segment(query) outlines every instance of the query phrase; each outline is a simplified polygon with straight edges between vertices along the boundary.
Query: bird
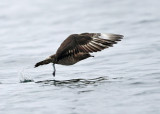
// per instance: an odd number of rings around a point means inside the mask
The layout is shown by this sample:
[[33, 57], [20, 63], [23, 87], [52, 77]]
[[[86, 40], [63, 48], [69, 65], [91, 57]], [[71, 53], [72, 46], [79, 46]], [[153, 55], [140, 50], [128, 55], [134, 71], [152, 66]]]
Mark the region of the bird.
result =
[[124, 36], [119, 34], [105, 33], [81, 33], [79, 34], [72, 34], [67, 37], [61, 44], [59, 48], [57, 49], [56, 53], [50, 56], [42, 61], [39, 62], [35, 64], [35, 68], [39, 66], [44, 65], [51, 63], [52, 63], [53, 67], [53, 76], [55, 76], [56, 71], [55, 64], [66, 65], [73, 65], [78, 62], [82, 60], [86, 59], [90, 57], [95, 57], [89, 53], [91, 53], [101, 51], [107, 48], [112, 47], [113, 47], [114, 44], [117, 44], [118, 41], [122, 41], [120, 40], [123, 39]]

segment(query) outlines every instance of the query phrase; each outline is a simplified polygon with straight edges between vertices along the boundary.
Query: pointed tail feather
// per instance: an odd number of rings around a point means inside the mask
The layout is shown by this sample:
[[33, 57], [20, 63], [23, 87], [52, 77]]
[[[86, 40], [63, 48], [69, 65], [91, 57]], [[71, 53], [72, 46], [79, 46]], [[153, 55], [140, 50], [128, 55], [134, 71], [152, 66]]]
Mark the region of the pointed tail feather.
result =
[[50, 58], [48, 58], [35, 64], [35, 68], [41, 65], [43, 65], [48, 64], [52, 62], [52, 59]]

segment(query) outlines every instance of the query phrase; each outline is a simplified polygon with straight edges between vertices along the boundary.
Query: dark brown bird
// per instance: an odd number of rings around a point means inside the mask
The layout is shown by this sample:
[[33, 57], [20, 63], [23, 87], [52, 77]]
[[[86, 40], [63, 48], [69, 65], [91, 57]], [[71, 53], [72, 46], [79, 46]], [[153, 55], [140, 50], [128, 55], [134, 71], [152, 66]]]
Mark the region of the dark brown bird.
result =
[[68, 65], [72, 65], [76, 63], [89, 57], [95, 57], [89, 54], [91, 53], [103, 50], [103, 49], [111, 47], [123, 38], [123, 35], [113, 34], [94, 33], [83, 33], [81, 34], [73, 34], [69, 36], [69, 37], [65, 39], [58, 49], [56, 53], [57, 54], [52, 55], [46, 59], [40, 62], [36, 63], [35, 67], [46, 64], [53, 63], [54, 73], [53, 71], [53, 76], [55, 76], [55, 70], [56, 72], [55, 65], [55, 64]]

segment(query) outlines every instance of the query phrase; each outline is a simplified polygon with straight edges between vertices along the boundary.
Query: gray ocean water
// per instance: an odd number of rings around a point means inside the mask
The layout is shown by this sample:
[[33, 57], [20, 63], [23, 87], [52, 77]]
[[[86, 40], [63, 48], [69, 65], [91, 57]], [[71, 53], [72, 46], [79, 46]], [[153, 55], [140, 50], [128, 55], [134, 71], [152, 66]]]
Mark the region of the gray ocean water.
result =
[[[59, 1], [53, 0], [0, 0], [0, 114], [160, 114], [160, 12], [160, 0], [84, 0], [63, 0]], [[51, 64], [37, 68], [38, 69], [33, 68], [35, 63], [38, 62], [55, 53], [62, 41], [71, 34], [76, 33], [82, 33], [85, 32], [115, 33], [124, 35], [125, 37], [122, 41], [110, 48], [98, 53], [92, 53], [95, 57], [84, 60], [72, 66], [66, 66], [56, 65], [57, 73], [55, 78], [53, 78], [52, 73], [53, 69]]]

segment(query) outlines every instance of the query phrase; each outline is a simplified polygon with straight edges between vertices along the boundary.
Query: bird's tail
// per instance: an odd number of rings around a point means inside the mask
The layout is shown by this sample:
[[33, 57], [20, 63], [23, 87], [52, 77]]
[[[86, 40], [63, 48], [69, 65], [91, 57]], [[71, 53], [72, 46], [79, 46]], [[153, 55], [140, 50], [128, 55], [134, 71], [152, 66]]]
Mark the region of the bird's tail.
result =
[[48, 64], [52, 62], [52, 59], [50, 58], [48, 58], [35, 64], [35, 67], [39, 67], [37, 66]]

